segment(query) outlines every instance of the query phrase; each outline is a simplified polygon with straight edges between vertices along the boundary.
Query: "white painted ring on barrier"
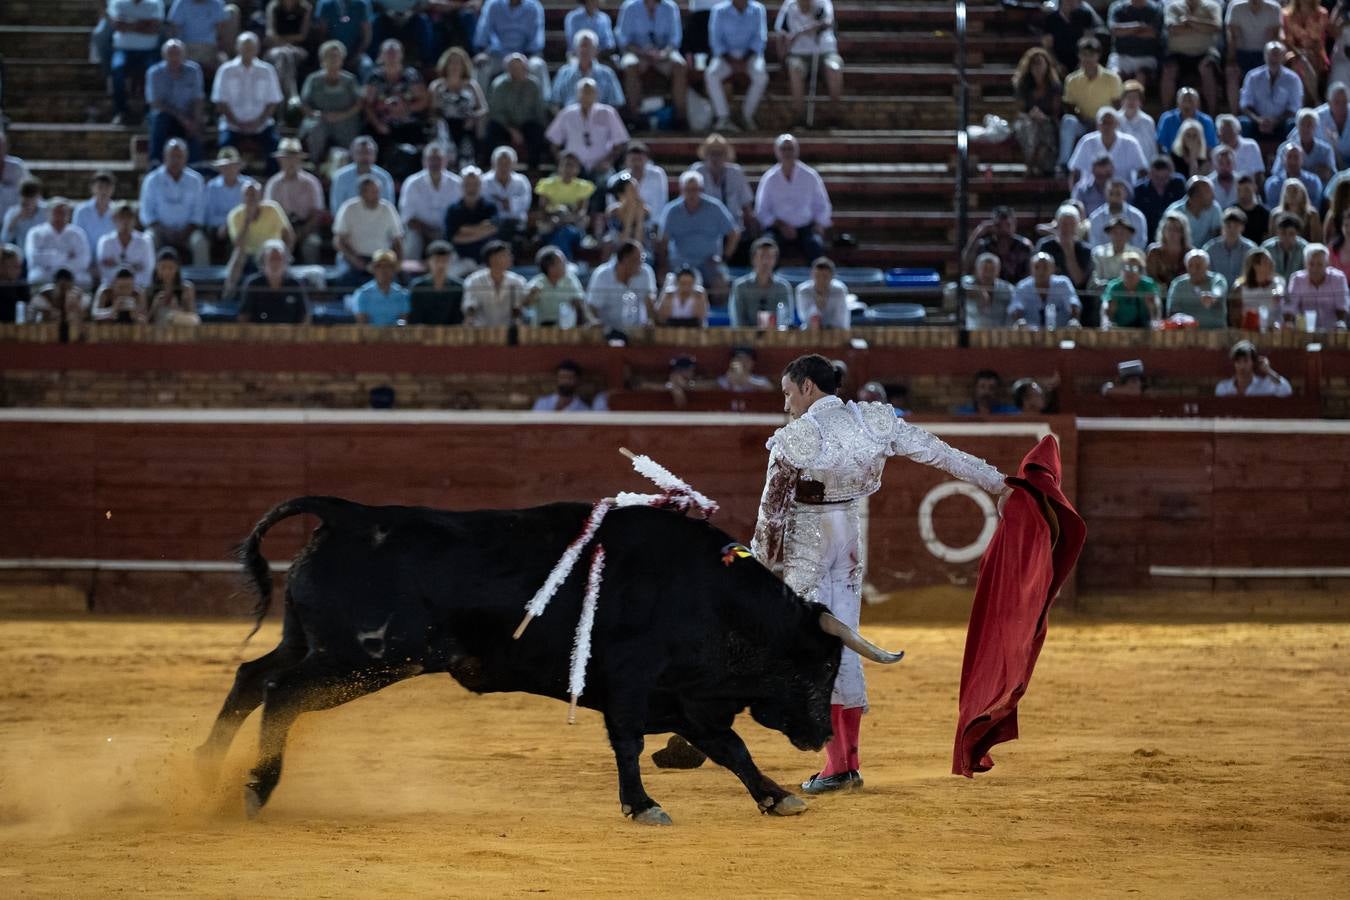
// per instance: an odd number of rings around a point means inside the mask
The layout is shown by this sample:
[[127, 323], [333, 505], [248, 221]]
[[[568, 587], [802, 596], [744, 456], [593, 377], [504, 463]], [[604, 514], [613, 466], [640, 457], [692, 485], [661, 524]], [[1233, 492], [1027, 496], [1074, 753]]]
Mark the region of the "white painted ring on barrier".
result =
[[[918, 521], [921, 538], [930, 553], [941, 560], [951, 563], [966, 563], [979, 559], [990, 542], [997, 528], [998, 518], [996, 505], [987, 493], [975, 486], [961, 481], [950, 481], [939, 485], [930, 490], [919, 505]], [[957, 495], [966, 496], [973, 500], [984, 515], [983, 529], [975, 541], [964, 547], [954, 548], [945, 544], [937, 537], [933, 522], [933, 510], [942, 499]]]

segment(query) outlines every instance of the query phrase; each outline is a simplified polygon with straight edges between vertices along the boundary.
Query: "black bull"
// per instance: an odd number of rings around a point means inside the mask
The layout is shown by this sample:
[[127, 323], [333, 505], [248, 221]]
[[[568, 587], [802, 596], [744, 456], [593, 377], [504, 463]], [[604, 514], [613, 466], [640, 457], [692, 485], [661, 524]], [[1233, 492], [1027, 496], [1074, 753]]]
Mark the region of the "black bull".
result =
[[[519, 640], [512, 637], [527, 604], [568, 545], [580, 532], [591, 509], [575, 502], [511, 511], [452, 512], [410, 507], [369, 507], [336, 498], [306, 496], [278, 505], [261, 520], [238, 551], [258, 595], [255, 612], [260, 623], [270, 607], [271, 577], [259, 547], [266, 530], [285, 518], [310, 513], [321, 521], [288, 573], [282, 640], [270, 653], [242, 665], [210, 735], [198, 752], [204, 773], [212, 778], [242, 721], [259, 705], [263, 707], [259, 757], [244, 797], [251, 816], [263, 806], [279, 781], [286, 735], [300, 713], [330, 708], [418, 674], [446, 673], [477, 693], [518, 691], [567, 700], [569, 659], [583, 599], [587, 555]], [[617, 762], [621, 809], [636, 821], [661, 824], [670, 820], [643, 787], [638, 764], [646, 734], [676, 732], [740, 778], [762, 811], [783, 815], [802, 811], [804, 804], [758, 770], [732, 723], [746, 707], [758, 724], [780, 731], [800, 750], [819, 750], [830, 738], [830, 693], [844, 644], [880, 662], [899, 659], [868, 643], [818, 605], [805, 602], [753, 558], [723, 562], [722, 550], [732, 539], [708, 523], [663, 510], [635, 506], [611, 511], [594, 539], [607, 551], [581, 705], [602, 712]]]

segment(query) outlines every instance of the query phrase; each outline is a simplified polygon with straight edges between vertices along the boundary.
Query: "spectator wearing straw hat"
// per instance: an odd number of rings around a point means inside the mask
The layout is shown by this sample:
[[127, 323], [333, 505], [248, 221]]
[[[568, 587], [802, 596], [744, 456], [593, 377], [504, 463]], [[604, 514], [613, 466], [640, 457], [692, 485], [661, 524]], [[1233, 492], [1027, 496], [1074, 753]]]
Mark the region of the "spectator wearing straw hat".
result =
[[1092, 247], [1092, 278], [1090, 284], [1093, 289], [1099, 291], [1109, 282], [1120, 276], [1127, 254], [1136, 253], [1142, 258], [1142, 248], [1131, 243], [1137, 239], [1136, 225], [1128, 218], [1121, 215], [1110, 219], [1106, 225], [1103, 236], [1104, 240]]
[[1244, 339], [1235, 343], [1229, 352], [1235, 375], [1217, 383], [1215, 390], [1215, 397], [1271, 397], [1286, 398], [1292, 395], [1292, 388], [1288, 380], [1273, 369], [1267, 357], [1260, 355], [1252, 342]]
[[243, 161], [238, 150], [233, 147], [228, 146], [220, 148], [217, 158], [209, 163], [219, 173], [206, 183], [204, 197], [204, 225], [211, 242], [211, 258], [218, 261], [229, 246], [228, 218], [231, 211], [241, 204], [245, 186], [254, 182], [252, 178], [242, 174]]
[[375, 253], [370, 261], [369, 270], [373, 278], [355, 291], [353, 302], [357, 323], [379, 326], [390, 326], [404, 323], [411, 310], [411, 296], [408, 290], [395, 281], [399, 266], [399, 257], [392, 250], [380, 250]]
[[279, 205], [286, 215], [295, 234], [295, 240], [304, 263], [318, 264], [323, 239], [322, 230], [332, 221], [325, 202], [322, 182], [306, 169], [304, 161], [308, 156], [298, 138], [282, 138], [275, 156], [280, 164], [280, 171], [265, 183], [264, 198]]
[[755, 197], [742, 167], [736, 163], [734, 146], [720, 133], [712, 133], [707, 136], [698, 149], [699, 162], [694, 163], [691, 169], [704, 177], [704, 193], [717, 199], [730, 211], [738, 226], [744, 231], [758, 227], [754, 209]]
[[48, 222], [35, 226], [27, 232], [23, 246], [29, 285], [43, 285], [52, 280], [56, 269], [69, 269], [73, 274], [76, 284], [83, 288], [91, 287], [91, 250], [84, 232], [70, 222], [73, 206], [67, 198], [57, 197], [48, 202]]

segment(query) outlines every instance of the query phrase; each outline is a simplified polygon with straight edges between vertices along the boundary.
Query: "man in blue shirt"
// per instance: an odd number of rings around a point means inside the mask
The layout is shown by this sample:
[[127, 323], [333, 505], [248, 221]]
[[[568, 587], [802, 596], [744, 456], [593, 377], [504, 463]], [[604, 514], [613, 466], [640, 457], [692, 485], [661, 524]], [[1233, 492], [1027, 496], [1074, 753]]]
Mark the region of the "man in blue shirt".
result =
[[251, 177], [241, 175], [243, 161], [237, 149], [227, 146], [220, 149], [218, 158], [209, 163], [219, 173], [206, 183], [203, 222], [207, 235], [211, 242], [212, 257], [224, 256], [230, 245], [227, 223], [229, 213], [243, 202], [243, 192], [246, 185], [257, 184]]
[[197, 63], [186, 58], [186, 49], [182, 41], [170, 38], [161, 49], [163, 61], [152, 67], [146, 75], [145, 98], [149, 112], [150, 134], [149, 163], [154, 167], [161, 161], [164, 145], [171, 136], [183, 138], [187, 144], [190, 163], [201, 158], [200, 126], [201, 113], [205, 98], [203, 70]]
[[625, 108], [626, 99], [618, 78], [610, 67], [597, 60], [598, 48], [598, 37], [593, 31], [583, 30], [576, 34], [573, 44], [575, 58], [560, 68], [553, 79], [552, 92], [549, 101], [552, 107], [559, 109], [577, 101], [577, 85], [584, 78], [590, 78], [596, 82], [600, 102], [619, 109]]
[[230, 46], [230, 28], [232, 17], [223, 0], [173, 0], [166, 21], [171, 27], [175, 37], [185, 44], [186, 58], [201, 67], [206, 82], [210, 81], [215, 72], [228, 56], [227, 51]]
[[1324, 192], [1323, 182], [1316, 174], [1304, 168], [1305, 156], [1300, 146], [1296, 143], [1286, 143], [1280, 147], [1274, 168], [1275, 172], [1266, 180], [1265, 191], [1266, 206], [1272, 210], [1281, 206], [1281, 199], [1285, 182], [1289, 179], [1300, 181], [1306, 189], [1311, 209], [1317, 210], [1320, 206]]
[[377, 146], [371, 137], [364, 135], [355, 138], [350, 147], [350, 153], [353, 161], [333, 174], [329, 196], [330, 211], [334, 216], [345, 202], [357, 196], [359, 179], [368, 173], [377, 179], [380, 190], [380, 199], [395, 204], [395, 190], [394, 181], [390, 173], [376, 164]]
[[705, 73], [705, 86], [716, 117], [713, 130], [723, 133], [738, 130], [730, 119], [729, 105], [725, 95], [724, 81], [735, 74], [748, 75], [750, 84], [744, 99], [742, 113], [746, 130], [757, 130], [754, 116], [768, 83], [768, 76], [763, 55], [767, 36], [766, 10], [760, 0], [727, 0], [713, 9], [709, 24], [709, 37], [713, 60]]
[[394, 279], [399, 267], [398, 256], [392, 250], [380, 250], [373, 255], [370, 266], [374, 278], [360, 287], [354, 294], [354, 307], [357, 323], [379, 326], [390, 326], [398, 324], [409, 315], [411, 308], [411, 295], [407, 289], [396, 283]]
[[1003, 415], [1018, 414], [1018, 407], [999, 401], [999, 396], [1002, 386], [1001, 376], [993, 369], [983, 369], [976, 373], [973, 383], [972, 403], [954, 409], [956, 415]]
[[698, 172], [686, 171], [680, 178], [681, 197], [669, 202], [659, 214], [657, 247], [664, 251], [665, 267], [673, 271], [687, 265], [699, 272], [711, 303], [724, 306], [727, 293], [727, 269], [722, 261], [733, 254], [741, 234], [731, 214], [721, 202], [703, 194], [703, 178]]
[[1240, 120], [1244, 136], [1255, 139], [1276, 138], [1287, 133], [1291, 126], [1291, 120], [1302, 104], [1303, 86], [1299, 76], [1282, 64], [1287, 48], [1277, 40], [1266, 44], [1265, 54], [1266, 66], [1250, 70], [1243, 81], [1239, 101], [1241, 113]]
[[590, 30], [596, 34], [599, 51], [606, 55], [613, 54], [618, 48], [609, 15], [599, 8], [600, 4], [597, 0], [590, 0], [590, 2], [582, 2], [564, 18], [565, 35], [567, 47], [574, 46], [577, 33], [584, 30]]
[[181, 139], [173, 138], [165, 146], [163, 165], [147, 174], [142, 182], [139, 203], [139, 217], [145, 228], [153, 235], [157, 249], [171, 245], [183, 255], [190, 254], [195, 265], [209, 265], [209, 242], [201, 230], [205, 213], [205, 182], [201, 175], [187, 167], [187, 146]]
[[[1157, 143], [1164, 153], [1169, 153], [1181, 125], [1187, 120], [1194, 119], [1201, 125], [1207, 148], [1213, 148], [1217, 143], [1217, 133], [1214, 119], [1199, 109], [1200, 96], [1193, 88], [1183, 87], [1176, 94], [1177, 107], [1162, 114], [1158, 120]], [[1144, 148], [1147, 153], [1156, 152], [1158, 148]]]
[[550, 79], [547, 65], [541, 55], [544, 49], [544, 9], [538, 0], [486, 0], [477, 22], [473, 44], [477, 54], [474, 58], [476, 77], [484, 93], [488, 92], [495, 77], [504, 71], [506, 58], [516, 52], [527, 57], [530, 77], [538, 83], [544, 96], [550, 96]]
[[643, 95], [642, 78], [648, 71], [655, 70], [670, 79], [676, 117], [675, 128], [681, 130], [686, 120], [687, 64], [678, 49], [682, 39], [680, 11], [674, 0], [626, 0], [620, 9], [615, 28], [617, 44], [622, 54], [620, 63], [628, 105], [628, 118], [637, 120]]

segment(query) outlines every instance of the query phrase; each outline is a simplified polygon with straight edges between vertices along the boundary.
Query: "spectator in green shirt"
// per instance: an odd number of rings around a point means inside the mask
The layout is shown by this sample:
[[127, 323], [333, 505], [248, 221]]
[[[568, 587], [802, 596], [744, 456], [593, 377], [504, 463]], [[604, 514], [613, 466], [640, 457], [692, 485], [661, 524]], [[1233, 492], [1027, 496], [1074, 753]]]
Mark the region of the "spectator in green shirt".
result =
[[528, 282], [524, 306], [533, 310], [533, 324], [540, 326], [555, 326], [559, 328], [573, 328], [586, 321], [584, 302], [585, 293], [562, 252], [555, 246], [542, 247], [535, 258], [540, 272]]
[[1223, 275], [1210, 271], [1208, 254], [1203, 249], [1192, 249], [1185, 257], [1186, 275], [1173, 280], [1169, 288], [1167, 302], [1167, 312], [1169, 316], [1182, 313], [1192, 316], [1203, 329], [1225, 328], [1227, 324], [1227, 303], [1228, 285]]
[[732, 285], [729, 303], [729, 313], [732, 327], [769, 327], [769, 320], [782, 329], [792, 328], [794, 321], [795, 302], [792, 285], [774, 272], [780, 255], [778, 245], [771, 237], [761, 237], [754, 242], [751, 249], [753, 271], [737, 279]]
[[539, 83], [529, 77], [528, 63], [523, 55], [516, 53], [508, 58], [505, 73], [496, 77], [492, 83], [488, 96], [489, 119], [483, 147], [492, 148], [502, 145], [508, 145], [524, 151], [530, 170], [534, 171], [539, 168], [546, 145], [544, 132], [549, 120], [545, 99]]
[[1103, 292], [1103, 298], [1106, 304], [1106, 318], [1112, 327], [1133, 328], [1148, 328], [1153, 320], [1160, 319], [1158, 286], [1155, 281], [1144, 274], [1145, 262], [1141, 254], [1134, 250], [1124, 253], [1120, 276], [1108, 282]]

